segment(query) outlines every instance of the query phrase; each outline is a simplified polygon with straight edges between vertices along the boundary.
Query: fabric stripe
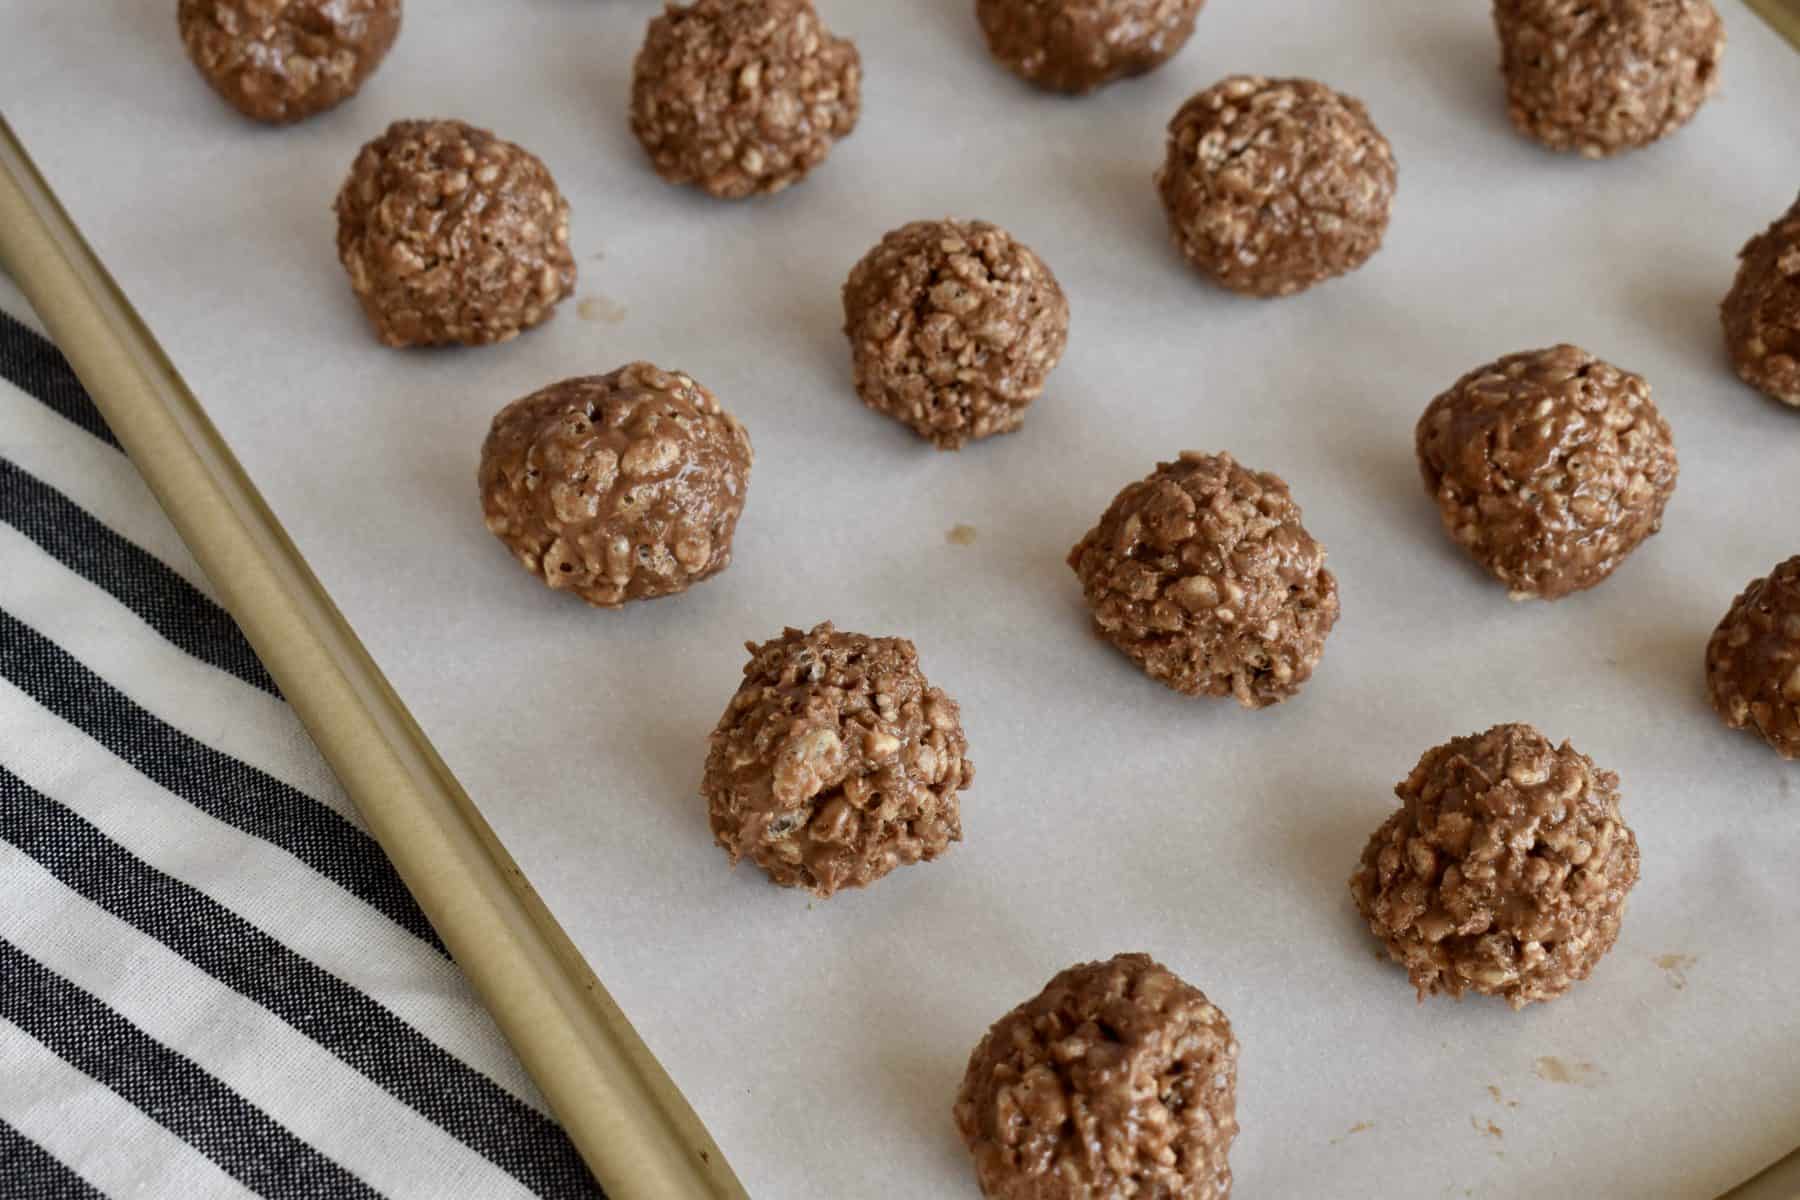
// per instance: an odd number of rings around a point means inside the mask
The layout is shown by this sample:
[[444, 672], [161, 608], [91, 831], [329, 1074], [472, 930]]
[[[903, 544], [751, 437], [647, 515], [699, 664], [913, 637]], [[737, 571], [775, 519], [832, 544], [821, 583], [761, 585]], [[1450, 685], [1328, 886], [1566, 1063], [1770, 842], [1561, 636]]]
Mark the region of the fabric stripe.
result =
[[62, 493], [7, 460], [0, 458], [0, 517], [70, 569], [109, 593], [182, 651], [272, 695], [279, 695], [276, 684], [226, 610], [150, 553], [100, 523]]
[[5, 610], [109, 682], [158, 719], [324, 803], [362, 829], [368, 828], [321, 758], [292, 709], [278, 697], [255, 688], [176, 647], [130, 611], [111, 594], [62, 565], [14, 527], [0, 519], [0, 561], [9, 565], [0, 575], [0, 610]]
[[54, 644], [6, 612], [0, 610], [0, 673], [48, 710], [84, 732], [152, 781], [217, 819], [278, 845], [442, 953], [448, 953], [374, 839], [320, 802], [177, 731], [144, 710]]
[[301, 957], [216, 902], [131, 855], [82, 818], [34, 790], [0, 766], [0, 836], [37, 861], [73, 891], [164, 944], [196, 966], [261, 1005], [535, 1191], [547, 1197], [591, 1197], [599, 1192], [567, 1137], [553, 1122], [446, 1052], [370, 998]]
[[[97, 997], [145, 1035], [191, 1059], [215, 1079], [276, 1119], [293, 1135], [385, 1195], [428, 1197], [478, 1195], [487, 1200], [535, 1200], [531, 1190], [260, 1004], [178, 956], [174, 951], [70, 889], [40, 862], [0, 838], [0, 885], [21, 902], [12, 912], [0, 906], [0, 937], [71, 984]], [[31, 911], [58, 913], [53, 922], [33, 918]], [[55, 1154], [55, 1143], [37, 1138]]]
[[[254, 1200], [253, 1193], [212, 1161], [124, 1097], [99, 1084], [14, 1023], [0, 1017], [0, 1117], [109, 1197], [180, 1198], [184, 1200]], [[5, 848], [15, 859], [25, 857]]]
[[[345, 897], [335, 885], [276, 845], [240, 833], [138, 775], [132, 767], [39, 705], [5, 679], [0, 679], [0, 737], [15, 738], [17, 748], [0, 751], [0, 761], [29, 787], [80, 816], [127, 852], [188, 884], [300, 955], [329, 969], [351, 987], [378, 998], [390, 1011], [539, 1111], [549, 1111], [526, 1074], [452, 962], [368, 906]], [[0, 856], [25, 857], [0, 840]], [[14, 907], [28, 903], [14, 896]]]
[[5, 1122], [0, 1120], [0, 1200], [103, 1200], [102, 1194], [70, 1169]]
[[83, 388], [66, 358], [51, 342], [4, 312], [0, 310], [0, 377], [9, 381], [79, 427], [115, 448], [120, 448], [118, 441]]
[[258, 1194], [276, 1200], [307, 1197], [377, 1198], [377, 1192], [297, 1139], [268, 1116], [181, 1055], [147, 1037], [96, 998], [69, 983], [5, 941], [0, 941], [0, 1013], [85, 1073], [132, 1102]]
[[0, 456], [55, 488], [107, 527], [154, 555], [201, 592], [217, 600], [217, 592], [193, 563], [191, 555], [128, 457], [72, 425], [42, 403], [6, 381], [0, 380]]

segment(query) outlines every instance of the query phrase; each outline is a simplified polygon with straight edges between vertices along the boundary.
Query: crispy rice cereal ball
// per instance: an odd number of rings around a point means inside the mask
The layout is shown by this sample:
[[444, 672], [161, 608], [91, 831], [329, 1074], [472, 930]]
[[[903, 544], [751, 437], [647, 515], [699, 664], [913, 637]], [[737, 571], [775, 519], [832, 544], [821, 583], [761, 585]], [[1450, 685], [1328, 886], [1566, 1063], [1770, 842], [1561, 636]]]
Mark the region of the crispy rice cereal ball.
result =
[[1751, 386], [1788, 405], [1800, 407], [1800, 199], [1785, 214], [1743, 248], [1734, 284], [1722, 305], [1722, 318], [1728, 351], [1740, 377]]
[[1205, 0], [976, 0], [976, 13], [993, 57], [1010, 71], [1041, 88], [1066, 93], [1086, 93], [1111, 82], [1151, 72], [1176, 54], [1188, 41]]
[[331, 108], [354, 95], [382, 61], [400, 32], [402, 0], [179, 0], [178, 26], [187, 54], [203, 77], [226, 102], [252, 120], [276, 124], [296, 122]]
[[973, 1051], [955, 1104], [954, 1120], [974, 1159], [981, 1193], [996, 1200], [1098, 1200], [1130, 1197], [1175, 1200], [1225, 1200], [1232, 1188], [1228, 1154], [1239, 1127], [1234, 1110], [1238, 1048], [1229, 1020], [1204, 994], [1143, 954], [1122, 954], [1108, 961], [1079, 964], [1056, 975], [1039, 995], [1000, 1018]]
[[1502, 47], [1502, 67], [1511, 121], [1520, 131], [1552, 149], [1597, 159], [1652, 143], [1685, 124], [1717, 89], [1719, 64], [1725, 45], [1724, 27], [1710, 0], [1495, 0], [1494, 16]]
[[913, 642], [837, 631], [828, 621], [805, 633], [792, 628], [761, 646], [751, 643], [743, 681], [713, 732], [702, 785], [716, 842], [736, 861], [747, 857], [780, 886], [806, 888], [821, 898], [843, 889], [866, 886], [900, 866], [933, 860], [962, 838], [958, 794], [974, 777], [957, 704], [923, 676]]
[[860, 112], [861, 63], [856, 46], [824, 28], [810, 0], [697, 0], [691, 4], [671, 3], [651, 23], [634, 67], [630, 113], [632, 128], [660, 176], [674, 184], [691, 184], [716, 197], [732, 199], [781, 191], [824, 162], [835, 141], [852, 133]]
[[1191, 97], [1168, 125], [1166, 160], [1156, 179], [1175, 245], [1194, 267], [1225, 288], [1256, 297], [1287, 296], [1360, 267], [1380, 248], [1398, 179], [1393, 152], [1361, 103], [1312, 80], [1232, 76]]
[[1403, 805], [1372, 836], [1349, 886], [1357, 906], [1393, 960], [1405, 966], [1420, 999], [1442, 991], [1459, 998], [1465, 989], [1503, 998], [1515, 1009], [1555, 998], [1588, 974], [1616, 941], [1628, 894], [1639, 876], [1639, 854], [1635, 837], [1621, 816], [1617, 777], [1565, 743], [1558, 748], [1530, 725], [1506, 724], [1432, 748], [1395, 790]]
[[707, 389], [686, 375], [635, 362], [609, 374], [563, 380], [509, 404], [495, 418], [482, 448], [479, 481], [486, 524], [526, 569], [554, 589], [571, 591], [593, 606], [613, 608], [630, 601], [677, 594], [730, 565], [732, 537], [743, 506], [753, 456], [748, 434]]
[[569, 246], [569, 207], [544, 164], [531, 153], [484, 130], [455, 120], [399, 121], [361, 150], [336, 201], [338, 251], [354, 291], [381, 342], [394, 347], [502, 342], [551, 317], [557, 304], [572, 292], [577, 271]]
[[1416, 448], [1426, 489], [1437, 502], [1445, 531], [1518, 599], [1556, 599], [1600, 583], [1644, 540], [1660, 530], [1663, 511], [1676, 485], [1678, 466], [1671, 432], [1652, 400], [1648, 382], [1569, 344], [1507, 356], [1470, 372], [1428, 406], [1415, 429]]
[[1052, 271], [1030, 248], [990, 222], [916, 221], [888, 233], [852, 270], [843, 289], [844, 330], [851, 343], [854, 386], [867, 407], [898, 420], [941, 450], [958, 450], [970, 441], [1018, 430], [1027, 407], [1037, 398], [1066, 346], [1070, 308]]
[[1800, 759], [1800, 555], [1777, 565], [1768, 576], [1752, 581], [1736, 599], [1708, 642], [1706, 653], [1707, 687], [1713, 707], [1731, 728], [1755, 731], [1784, 759]]
[[1122, 490], [1095, 527], [1071, 550], [1068, 561], [1082, 585], [1097, 631], [1159, 682], [1191, 696], [1232, 696], [1245, 708], [1265, 708], [1295, 695], [1311, 675], [1340, 609], [1335, 578], [1324, 566], [1326, 550], [1301, 526], [1301, 511], [1282, 478], [1242, 467], [1230, 455], [1183, 452], [1175, 462], [1161, 463], [1149, 477]]

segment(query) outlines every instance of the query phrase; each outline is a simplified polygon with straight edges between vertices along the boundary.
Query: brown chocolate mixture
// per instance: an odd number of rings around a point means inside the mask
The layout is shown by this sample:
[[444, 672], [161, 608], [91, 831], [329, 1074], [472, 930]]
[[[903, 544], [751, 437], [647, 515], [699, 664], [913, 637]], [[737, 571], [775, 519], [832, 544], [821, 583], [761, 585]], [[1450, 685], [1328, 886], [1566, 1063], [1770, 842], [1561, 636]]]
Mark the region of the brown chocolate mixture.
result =
[[1398, 179], [1393, 152], [1360, 102], [1312, 80], [1232, 76], [1191, 97], [1174, 116], [1168, 127], [1166, 159], [1156, 178], [1175, 245], [1195, 267], [1221, 285], [1244, 294], [1265, 297], [1287, 296], [1362, 266], [1380, 247]]
[[1656, 409], [1647, 381], [1568, 344], [1508, 356], [1470, 372], [1428, 406], [1416, 427], [1416, 449], [1426, 489], [1438, 503], [1445, 531], [1518, 598], [1556, 599], [1600, 583], [1644, 540], [1660, 529], [1662, 512], [1676, 485], [1678, 465], [1670, 428]]
[[1049, 90], [1083, 94], [1110, 82], [1152, 71], [1177, 53], [1189, 39], [1204, 0], [976, 0], [977, 17], [994, 58], [1023, 79]]
[[544, 164], [529, 152], [486, 131], [455, 120], [399, 121], [361, 150], [336, 200], [338, 252], [356, 295], [382, 343], [396, 347], [449, 344], [477, 345], [505, 341], [553, 316], [555, 305], [572, 293], [577, 272], [569, 245], [569, 207]]
[[1764, 232], [1751, 239], [1741, 251], [1739, 268], [1733, 285], [1722, 306], [1722, 318], [1728, 350], [1739, 376], [1752, 386], [1787, 405], [1800, 406], [1800, 198]]
[[1230, 455], [1184, 452], [1176, 461], [1160, 464], [1148, 478], [1125, 488], [1068, 557], [1093, 614], [1095, 630], [1163, 684], [1190, 695], [1231, 696], [1246, 708], [1264, 708], [1294, 695], [1312, 674], [1340, 610], [1335, 578], [1324, 566], [1326, 550], [1301, 526], [1301, 511], [1280, 477], [1243, 468]]
[[805, 888], [824, 898], [843, 888], [866, 886], [900, 866], [935, 859], [961, 838], [959, 793], [975, 777], [956, 703], [923, 676], [913, 642], [837, 631], [828, 621], [805, 633], [792, 628], [761, 646], [751, 643], [743, 681], [712, 734], [702, 785], [716, 842], [736, 861], [748, 857], [781, 886]]
[[686, 375], [634, 362], [609, 374], [564, 380], [511, 403], [496, 416], [482, 449], [479, 482], [486, 524], [526, 569], [554, 589], [568, 590], [595, 606], [616, 607], [628, 601], [676, 594], [729, 566], [732, 538], [744, 501], [753, 456], [748, 434], [707, 389]]
[[1749, 729], [1761, 736], [1783, 758], [1800, 760], [1800, 555], [1778, 564], [1766, 577], [1752, 581], [1736, 599], [1710, 639], [1705, 653], [1708, 694], [1716, 711], [1734, 729]]
[[650, 22], [647, 37], [634, 65], [630, 115], [632, 129], [661, 177], [678, 184], [692, 184], [719, 198], [736, 198], [776, 192], [796, 182], [824, 161], [836, 140], [852, 133], [860, 112], [861, 63], [856, 46], [826, 30], [809, 0], [699, 0], [690, 4], [672, 3]]
[[179, 0], [177, 25], [188, 55], [203, 77], [226, 102], [250, 119], [271, 123], [295, 122], [328, 109], [355, 94], [382, 61], [399, 34], [402, 15], [401, 0]]
[[1406, 967], [1420, 998], [1443, 991], [1459, 998], [1465, 989], [1504, 998], [1514, 1008], [1555, 998], [1589, 973], [1618, 937], [1627, 895], [1639, 877], [1639, 854], [1634, 835], [1621, 816], [1617, 777], [1565, 743], [1558, 747], [1529, 725], [1507, 724], [1434, 747], [1395, 789], [1403, 805], [1372, 836], [1349, 886], [1356, 905], [1392, 958]]
[[954, 450], [973, 440], [1016, 430], [1066, 347], [1069, 306], [1052, 271], [1030, 248], [989, 222], [916, 221], [887, 234], [852, 270], [843, 289], [844, 327], [851, 344], [855, 389], [868, 407], [902, 422], [939, 449]]
[[1105, 1197], [1164, 1197], [1170, 1200], [1224, 1200], [1232, 1188], [1228, 1154], [1239, 1127], [1234, 1108], [1238, 1046], [1227, 1018], [1207, 997], [1144, 954], [1122, 954], [1108, 961], [1076, 965], [1056, 975], [1039, 994], [997, 1020], [972, 1053], [954, 1107], [955, 1122], [974, 1159], [981, 1194], [1001, 1200], [1072, 1200]]
[[1509, 115], [1516, 128], [1552, 149], [1600, 158], [1652, 143], [1685, 124], [1718, 88], [1719, 66], [1725, 43], [1725, 29], [1710, 0], [1495, 0], [1494, 16], [1500, 39]]

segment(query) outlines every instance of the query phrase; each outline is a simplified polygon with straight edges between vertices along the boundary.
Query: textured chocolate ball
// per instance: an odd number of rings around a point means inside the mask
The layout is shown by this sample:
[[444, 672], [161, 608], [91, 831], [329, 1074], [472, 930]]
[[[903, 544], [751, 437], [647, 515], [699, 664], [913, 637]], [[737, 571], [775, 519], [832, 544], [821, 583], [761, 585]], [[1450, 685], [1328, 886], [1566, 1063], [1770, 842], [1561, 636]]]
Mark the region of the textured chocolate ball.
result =
[[823, 898], [845, 888], [866, 886], [900, 866], [935, 859], [961, 838], [959, 793], [975, 778], [957, 704], [923, 675], [912, 641], [839, 632], [828, 621], [805, 633], [792, 628], [761, 646], [751, 643], [743, 681], [713, 732], [702, 784], [715, 840], [735, 863], [747, 857], [780, 886], [805, 888]]
[[844, 330], [851, 343], [855, 390], [868, 407], [900, 421], [941, 450], [957, 450], [970, 441], [1017, 430], [1067, 345], [1069, 304], [1050, 268], [1027, 246], [987, 221], [917, 221], [888, 233], [852, 270], [843, 289]]
[[1708, 642], [1705, 661], [1708, 692], [1714, 708], [1731, 728], [1753, 730], [1785, 759], [1800, 759], [1800, 555], [1777, 565], [1768, 576], [1752, 581], [1736, 599]]
[[1155, 679], [1184, 694], [1234, 698], [1245, 708], [1264, 708], [1295, 695], [1312, 674], [1339, 613], [1337, 584], [1325, 565], [1325, 550], [1301, 525], [1301, 509], [1280, 477], [1243, 468], [1230, 455], [1183, 452], [1175, 462], [1161, 463], [1149, 477], [1122, 490], [1092, 530], [1070, 552], [1068, 561], [1081, 583], [1097, 631]]
[[1678, 465], [1671, 433], [1652, 400], [1648, 382], [1569, 344], [1514, 354], [1470, 372], [1428, 405], [1416, 428], [1416, 448], [1425, 487], [1438, 504], [1445, 531], [1518, 599], [1556, 599], [1600, 583], [1641, 543], [1660, 529], [1663, 510], [1676, 485]]
[[1349, 886], [1356, 905], [1393, 960], [1405, 966], [1420, 999], [1443, 991], [1458, 998], [1466, 990], [1503, 998], [1515, 1009], [1557, 997], [1590, 972], [1614, 943], [1639, 867], [1638, 843], [1620, 813], [1618, 779], [1567, 744], [1557, 747], [1528, 724], [1506, 724], [1432, 748], [1395, 790], [1403, 805], [1372, 835]]
[[1041, 993], [998, 1020], [973, 1051], [954, 1106], [955, 1121], [974, 1161], [981, 1193], [996, 1200], [1099, 1200], [1118, 1197], [1225, 1200], [1233, 1183], [1227, 1157], [1238, 1131], [1235, 1098], [1238, 1045], [1226, 1016], [1199, 991], [1141, 952], [1072, 967], [1054, 976]]
[[1227, 289], [1259, 297], [1287, 296], [1359, 267], [1379, 249], [1388, 221], [1398, 174], [1392, 150], [1360, 102], [1312, 80], [1232, 76], [1195, 95], [1182, 106], [1168, 125], [1166, 162], [1155, 176], [1176, 247], [1196, 268]]
[[1716, 88], [1726, 32], [1710, 0], [1495, 0], [1494, 16], [1500, 39], [1509, 115], [1517, 129], [1552, 149], [1597, 159], [1652, 143], [1686, 123]]
[[800, 180], [825, 160], [836, 140], [852, 133], [860, 112], [861, 64], [856, 46], [826, 30], [809, 0], [698, 0], [690, 4], [671, 3], [651, 23], [633, 70], [630, 125], [659, 175], [673, 183], [694, 185], [716, 197], [732, 199], [776, 192]]
[[548, 319], [573, 289], [577, 270], [569, 246], [569, 207], [544, 164], [527, 150], [458, 120], [398, 121], [361, 150], [336, 200], [338, 252], [354, 291], [381, 342], [392, 347], [503, 342]]
[[355, 94], [383, 60], [399, 33], [402, 16], [401, 0], [179, 0], [178, 19], [179, 32], [191, 61], [220, 97], [245, 116], [258, 121], [279, 124], [295, 122], [331, 108]]
[[479, 482], [486, 524], [525, 568], [553, 589], [569, 590], [599, 608], [679, 593], [730, 565], [732, 537], [743, 506], [753, 456], [748, 434], [707, 389], [686, 375], [635, 362], [609, 374], [563, 380], [507, 405], [495, 418], [482, 448]]
[[1739, 268], [1733, 285], [1721, 308], [1727, 348], [1740, 377], [1754, 388], [1786, 404], [1800, 407], [1800, 199], [1764, 232], [1750, 240], [1741, 252]]
[[976, 0], [976, 13], [994, 59], [1020, 77], [1042, 88], [1065, 93], [1086, 93], [1111, 82], [1152, 71], [1174, 56], [1188, 41], [1205, 0]]

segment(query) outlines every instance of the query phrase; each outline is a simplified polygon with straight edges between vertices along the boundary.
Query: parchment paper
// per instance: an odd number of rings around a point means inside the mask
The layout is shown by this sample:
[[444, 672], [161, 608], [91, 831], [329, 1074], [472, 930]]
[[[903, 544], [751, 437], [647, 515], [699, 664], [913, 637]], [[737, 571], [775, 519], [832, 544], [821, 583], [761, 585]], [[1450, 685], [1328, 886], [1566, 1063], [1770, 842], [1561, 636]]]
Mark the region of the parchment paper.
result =
[[[967, 0], [833, 0], [825, 18], [862, 45], [867, 79], [863, 124], [811, 181], [773, 200], [722, 205], [655, 179], [624, 124], [630, 64], [653, 4], [618, 0], [412, 1], [397, 51], [356, 101], [294, 130], [252, 128], [217, 102], [182, 59], [170, 2], [3, 0], [0, 104], [414, 713], [760, 1197], [939, 1197], [974, 1193], [948, 1110], [968, 1052], [988, 1024], [1069, 962], [1145, 948], [1205, 990], [1230, 1013], [1242, 1041], [1238, 1193], [1247, 1196], [1713, 1196], [1800, 1142], [1800, 770], [1718, 723], [1701, 694], [1704, 639], [1742, 584], [1799, 548], [1800, 421], [1730, 375], [1715, 314], [1740, 244], [1790, 203], [1800, 179], [1800, 60], [1734, 2], [1723, 95], [1665, 145], [1601, 165], [1546, 154], [1511, 133], [1502, 109], [1486, 3], [1214, 0], [1188, 49], [1163, 72], [1076, 102], [1032, 93], [987, 61]], [[1423, 1005], [1360, 927], [1343, 883], [1418, 754], [1445, 738], [1517, 718], [1619, 770], [1644, 862], [1620, 943], [1588, 983], [1519, 1015], [1488, 999]], [[945, 858], [820, 905], [725, 865], [695, 794], [707, 735], [736, 685], [746, 640], [822, 620], [916, 639], [930, 676], [961, 701], [979, 778], [965, 798], [966, 841]], [[733, 568], [684, 597], [600, 613], [533, 583], [482, 528], [473, 482], [479, 442], [498, 406], [546, 382], [639, 358], [693, 372], [749, 424], [758, 454]], [[1599, 590], [1551, 606], [1511, 604], [1445, 540], [1412, 465], [1411, 427], [1428, 399], [1475, 363], [1566, 338], [1647, 375], [1676, 432], [1683, 472], [1664, 530]], [[1187, 447], [1224, 450], [1287, 477], [1341, 580], [1344, 613], [1316, 677], [1297, 701], [1259, 714], [1167, 693], [1090, 635], [1064, 554], [1122, 485]], [[397, 354], [374, 343], [335, 259], [330, 201], [358, 146], [393, 118], [470, 118], [539, 152], [572, 198], [580, 300], [512, 345], [476, 351]], [[1190, 92], [1235, 69], [1318, 77], [1365, 99], [1396, 148], [1402, 179], [1388, 245], [1363, 271], [1294, 300], [1246, 302], [1202, 284], [1169, 248], [1151, 182], [1166, 118]], [[944, 456], [860, 407], [852, 395], [837, 291], [851, 263], [890, 226], [947, 213], [1001, 221], [1053, 265], [1074, 307], [1070, 350], [1020, 434]]]

